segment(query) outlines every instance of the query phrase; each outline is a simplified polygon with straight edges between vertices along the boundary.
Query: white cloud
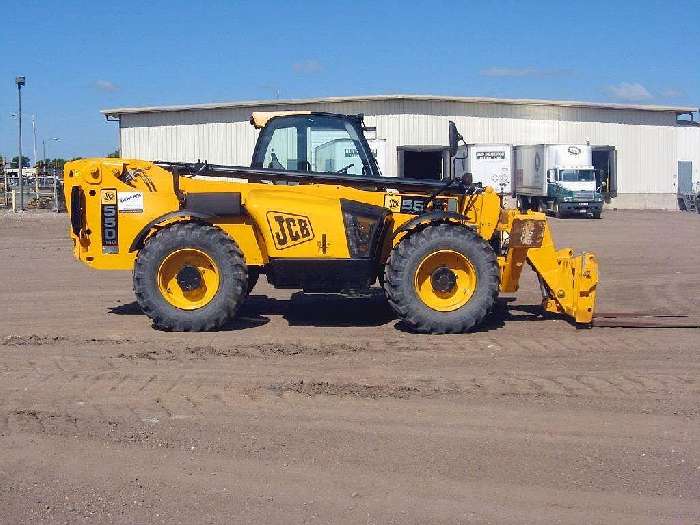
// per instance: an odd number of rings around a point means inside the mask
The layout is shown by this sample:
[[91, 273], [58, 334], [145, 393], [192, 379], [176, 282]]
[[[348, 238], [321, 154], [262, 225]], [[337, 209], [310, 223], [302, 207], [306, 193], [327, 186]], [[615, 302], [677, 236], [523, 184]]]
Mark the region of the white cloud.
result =
[[313, 74], [322, 71], [323, 67], [319, 61], [314, 59], [308, 59], [292, 64], [293, 69], [296, 73], [303, 74]]
[[659, 93], [661, 97], [666, 98], [675, 98], [684, 96], [685, 94], [686, 93], [681, 90], [673, 88], [667, 88]]
[[640, 83], [635, 83], [623, 82], [617, 85], [611, 85], [606, 88], [606, 92], [613, 97], [622, 101], [637, 102], [648, 100], [654, 98], [650, 91]]
[[568, 69], [545, 69], [530, 67], [521, 68], [503, 67], [491, 67], [480, 71], [480, 76], [495, 77], [529, 77], [560, 76], [572, 74], [572, 71]]
[[95, 86], [99, 89], [103, 91], [112, 92], [116, 91], [120, 88], [119, 87], [110, 81], [106, 80], [98, 80], [95, 82]]

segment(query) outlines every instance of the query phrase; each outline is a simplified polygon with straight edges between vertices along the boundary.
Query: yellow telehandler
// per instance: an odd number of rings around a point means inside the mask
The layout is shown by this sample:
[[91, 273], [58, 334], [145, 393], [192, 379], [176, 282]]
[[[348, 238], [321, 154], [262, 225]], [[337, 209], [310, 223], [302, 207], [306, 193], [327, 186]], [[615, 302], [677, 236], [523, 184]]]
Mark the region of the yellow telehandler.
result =
[[[461, 333], [477, 327], [491, 312], [499, 293], [516, 292], [523, 264], [528, 263], [540, 278], [544, 311], [562, 314], [579, 324], [592, 323], [599, 266], [590, 252], [575, 257], [571, 249], [555, 250], [545, 214], [503, 208], [499, 197], [492, 189], [473, 184], [468, 174], [439, 181], [382, 177], [366, 140], [363, 116], [307, 112], [254, 113], [250, 121], [260, 131], [250, 167], [118, 159], [83, 159], [65, 164], [65, 190], [75, 257], [94, 269], [133, 270], [133, 286], [138, 303], [157, 329], [177, 331], [217, 330], [232, 319], [261, 274], [275, 287], [325, 293], [361, 294], [379, 280], [396, 315], [415, 331], [427, 333]], [[449, 151], [454, 159], [461, 137], [451, 121]]]

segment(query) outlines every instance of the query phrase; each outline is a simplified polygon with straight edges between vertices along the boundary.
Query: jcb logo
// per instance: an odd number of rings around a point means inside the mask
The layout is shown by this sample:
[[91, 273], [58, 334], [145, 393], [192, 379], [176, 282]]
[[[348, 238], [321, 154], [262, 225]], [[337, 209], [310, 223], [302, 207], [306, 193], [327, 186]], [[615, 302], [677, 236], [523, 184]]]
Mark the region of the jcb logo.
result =
[[101, 204], [106, 205], [110, 205], [117, 204], [117, 191], [112, 189], [105, 190], [101, 190]]
[[398, 212], [401, 208], [401, 196], [393, 194], [386, 194], [384, 198], [384, 206], [393, 212]]
[[314, 234], [311, 223], [308, 217], [300, 215], [273, 211], [267, 212], [267, 219], [275, 246], [279, 251], [314, 239]]

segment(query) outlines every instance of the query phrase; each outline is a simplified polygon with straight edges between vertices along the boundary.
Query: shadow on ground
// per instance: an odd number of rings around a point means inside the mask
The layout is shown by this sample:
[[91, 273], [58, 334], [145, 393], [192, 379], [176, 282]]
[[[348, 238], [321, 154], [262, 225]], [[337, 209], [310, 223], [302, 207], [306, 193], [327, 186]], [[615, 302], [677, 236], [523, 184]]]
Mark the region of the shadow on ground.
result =
[[[250, 295], [240, 309], [236, 319], [224, 326], [222, 331], [232, 331], [258, 327], [268, 323], [272, 315], [280, 315], [292, 326], [337, 327], [372, 327], [381, 326], [398, 319], [387, 302], [382, 291], [377, 289], [366, 295], [355, 297], [350, 297], [334, 294], [308, 294], [301, 292], [294, 292], [289, 299], [272, 298], [262, 295]], [[540, 321], [545, 319], [540, 305], [513, 305], [514, 298], [498, 298], [493, 311], [473, 332], [487, 332], [503, 328], [506, 322]], [[108, 308], [109, 313], [119, 315], [144, 315], [136, 301]], [[409, 326], [399, 320], [393, 326], [398, 330], [410, 333], [414, 332]]]

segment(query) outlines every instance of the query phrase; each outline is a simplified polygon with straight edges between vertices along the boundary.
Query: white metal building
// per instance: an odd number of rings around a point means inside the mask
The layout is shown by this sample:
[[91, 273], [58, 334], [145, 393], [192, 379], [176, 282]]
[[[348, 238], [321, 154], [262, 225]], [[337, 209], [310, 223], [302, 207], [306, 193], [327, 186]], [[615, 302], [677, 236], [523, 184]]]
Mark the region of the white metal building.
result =
[[366, 125], [377, 127], [375, 141], [380, 166], [386, 176], [410, 175], [411, 166], [428, 166], [437, 158], [438, 166], [448, 141], [448, 121], [453, 119], [467, 142], [523, 144], [552, 143], [589, 143], [594, 146], [594, 164], [609, 174], [610, 206], [620, 208], [677, 208], [676, 194], [680, 185], [700, 188], [700, 127], [692, 119], [695, 107], [636, 105], [566, 101], [427, 96], [423, 95], [388, 95], [322, 98], [299, 100], [274, 100], [193, 105], [111, 109], [102, 111], [109, 119], [118, 119], [122, 157], [151, 160], [186, 161], [206, 160], [217, 164], [248, 165], [258, 134], [248, 122], [252, 111], [309, 110], [339, 113], [364, 113]]

